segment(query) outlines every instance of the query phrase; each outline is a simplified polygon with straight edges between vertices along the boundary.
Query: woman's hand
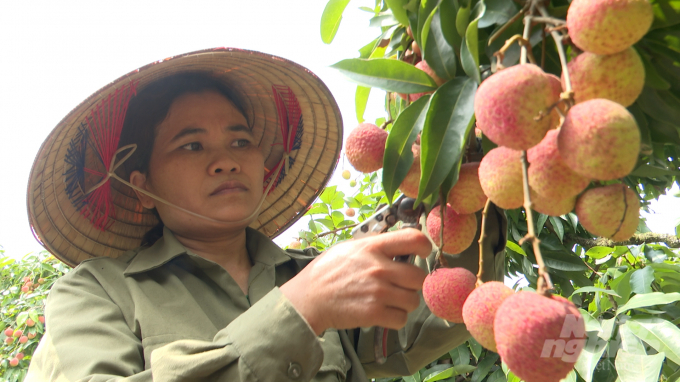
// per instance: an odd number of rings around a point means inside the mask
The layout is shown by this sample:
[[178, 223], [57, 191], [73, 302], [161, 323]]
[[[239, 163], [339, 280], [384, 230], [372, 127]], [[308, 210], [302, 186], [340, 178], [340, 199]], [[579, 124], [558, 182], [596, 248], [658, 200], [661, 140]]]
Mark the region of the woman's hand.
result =
[[422, 269], [410, 264], [393, 261], [393, 257], [412, 254], [425, 258], [430, 254], [432, 248], [429, 239], [420, 231], [413, 229], [404, 229], [357, 240], [345, 241], [330, 248], [305, 267], [298, 275], [282, 286], [280, 290], [307, 321], [318, 335], [328, 328], [343, 329], [361, 327], [380, 326], [393, 329], [399, 329], [405, 325], [408, 313], [419, 307], [420, 300], [418, 292], [422, 287], [426, 274]]

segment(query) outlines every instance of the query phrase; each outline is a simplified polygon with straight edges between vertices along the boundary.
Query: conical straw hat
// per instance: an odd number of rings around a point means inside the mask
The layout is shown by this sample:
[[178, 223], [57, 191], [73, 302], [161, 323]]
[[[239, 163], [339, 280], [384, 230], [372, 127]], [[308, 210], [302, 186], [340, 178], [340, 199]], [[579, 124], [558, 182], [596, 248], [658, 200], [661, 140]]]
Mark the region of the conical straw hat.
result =
[[[172, 75], [187, 72], [205, 72], [222, 81], [241, 98], [258, 144], [264, 153], [266, 169], [274, 169], [282, 160], [284, 150], [281, 114], [296, 115], [295, 108], [300, 117], [295, 144], [289, 148], [288, 170], [268, 181], [276, 181], [275, 186], [266, 197], [259, 216], [250, 226], [272, 238], [277, 236], [301, 217], [320, 193], [337, 165], [342, 142], [342, 121], [338, 106], [330, 92], [321, 80], [308, 70], [286, 59], [258, 52], [229, 48], [219, 48], [194, 52], [161, 60], [138, 69], [110, 83], [92, 95], [70, 112], [52, 131], [40, 148], [30, 174], [27, 199], [29, 218], [36, 239], [49, 251], [68, 265], [74, 266], [86, 259], [99, 256], [116, 257], [140, 245], [142, 236], [158, 222], [155, 216], [143, 208], [130, 188], [112, 178], [101, 188], [110, 193], [111, 210], [105, 213], [106, 221], [99, 227], [93, 223], [91, 207], [83, 202], [84, 194], [82, 190], [101, 180], [107, 169], [90, 145], [83, 143], [95, 114], [102, 120], [113, 119], [122, 106], [110, 100], [131, 97], [150, 83]], [[74, 180], [73, 175], [80, 167], [97, 170], [84, 177]]]

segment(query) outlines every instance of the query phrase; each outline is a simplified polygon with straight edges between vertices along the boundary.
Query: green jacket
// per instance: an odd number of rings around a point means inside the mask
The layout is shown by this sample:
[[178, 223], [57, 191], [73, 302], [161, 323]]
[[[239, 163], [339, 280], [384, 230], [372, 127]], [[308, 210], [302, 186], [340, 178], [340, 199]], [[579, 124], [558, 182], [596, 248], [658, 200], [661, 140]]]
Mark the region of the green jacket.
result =
[[[380, 366], [374, 362], [373, 328], [346, 330], [329, 329], [318, 338], [278, 288], [294, 276], [319, 253], [312, 250], [282, 250], [264, 235], [252, 229], [247, 229], [247, 249], [253, 262], [247, 297], [223, 268], [190, 252], [166, 229], [163, 237], [151, 247], [134, 250], [117, 259], [96, 258], [85, 261], [54, 284], [48, 299], [46, 313], [47, 330], [36, 351], [31, 363], [26, 381], [261, 381], [342, 381], [365, 382], [369, 378], [412, 374], [446, 352], [467, 340], [469, 335], [464, 326], [449, 323], [432, 315], [422, 300], [419, 308], [410, 314], [407, 326], [399, 331], [389, 331], [388, 361]], [[502, 213], [492, 213], [488, 229], [489, 237], [485, 251], [485, 278], [503, 280], [505, 222]], [[466, 252], [456, 258], [449, 257], [450, 266], [464, 266], [476, 272], [478, 247], [475, 242]], [[416, 264], [425, 269], [431, 268], [434, 255], [426, 260], [419, 259]]]

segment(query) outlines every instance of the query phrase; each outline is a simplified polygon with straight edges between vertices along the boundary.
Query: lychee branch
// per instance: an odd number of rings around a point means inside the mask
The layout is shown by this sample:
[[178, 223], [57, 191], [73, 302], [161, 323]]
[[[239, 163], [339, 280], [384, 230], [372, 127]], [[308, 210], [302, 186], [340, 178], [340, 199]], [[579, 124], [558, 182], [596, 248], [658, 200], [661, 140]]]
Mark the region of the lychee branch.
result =
[[623, 241], [613, 241], [613, 240], [601, 237], [589, 239], [572, 234], [566, 234], [564, 239], [575, 243], [587, 250], [593, 247], [598, 246], [610, 247], [649, 244], [656, 244], [661, 243], [665, 244], [670, 248], [680, 248], [680, 237], [671, 234], [657, 233], [650, 232], [650, 233], [635, 234], [630, 239]]
[[483, 210], [481, 216], [481, 228], [480, 237], [478, 241], [479, 245], [479, 269], [478, 269], [476, 285], [478, 287], [483, 284], [483, 279], [482, 281], [483, 273], [484, 243], [487, 237], [486, 228], [486, 221], [491, 200], [487, 199]]
[[[562, 73], [564, 77], [565, 93], [568, 98], [573, 98], [573, 91], [571, 82], [569, 72], [567, 68], [567, 59], [563, 43], [563, 36], [557, 31], [551, 28], [550, 33], [554, 40], [555, 41], [562, 70]], [[543, 18], [548, 18], [552, 19], [545, 7], [539, 2], [535, 2], [536, 8]]]
[[535, 231], [535, 224], [532, 211], [532, 203], [530, 195], [530, 190], [528, 180], [528, 163], [526, 158], [527, 152], [522, 150], [521, 162], [522, 160], [522, 171], [524, 198], [524, 207], [526, 216], [528, 231], [527, 235], [520, 241], [520, 245], [526, 241], [531, 241], [538, 268], [537, 293], [545, 295], [549, 297], [550, 293], [549, 290], [554, 288], [553, 287], [547, 268], [544, 263], [540, 249], [540, 241]]

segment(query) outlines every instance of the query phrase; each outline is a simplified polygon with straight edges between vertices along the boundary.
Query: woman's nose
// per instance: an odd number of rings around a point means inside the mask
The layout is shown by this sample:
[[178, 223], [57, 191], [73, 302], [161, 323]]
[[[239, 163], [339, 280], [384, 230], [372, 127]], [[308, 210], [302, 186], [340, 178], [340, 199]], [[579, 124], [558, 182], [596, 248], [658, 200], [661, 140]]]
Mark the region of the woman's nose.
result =
[[222, 152], [217, 156], [213, 160], [210, 164], [208, 168], [208, 174], [213, 175], [218, 174], [224, 172], [237, 173], [241, 171], [241, 167], [239, 163], [227, 153]]

